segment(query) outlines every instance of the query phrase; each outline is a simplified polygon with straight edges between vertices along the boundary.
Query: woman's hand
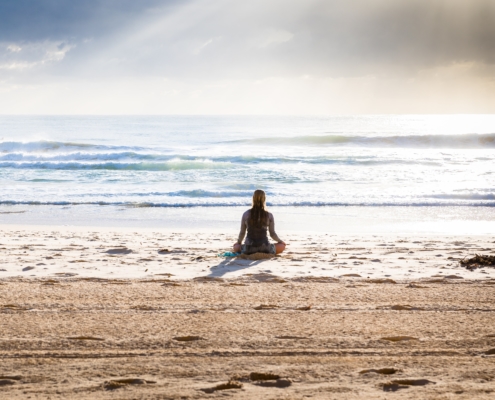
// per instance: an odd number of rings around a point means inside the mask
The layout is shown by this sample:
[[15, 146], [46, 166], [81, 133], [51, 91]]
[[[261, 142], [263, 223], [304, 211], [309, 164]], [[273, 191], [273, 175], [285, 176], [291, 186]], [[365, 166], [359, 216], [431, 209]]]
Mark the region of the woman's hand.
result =
[[275, 246], [276, 254], [279, 254], [283, 252], [284, 251], [286, 246], [285, 242], [281, 241], [279, 241]]
[[233, 251], [237, 253], [239, 253], [241, 251], [241, 247], [242, 248], [240, 243], [239, 242], [235, 242], [237, 243], [234, 243], [233, 247]]

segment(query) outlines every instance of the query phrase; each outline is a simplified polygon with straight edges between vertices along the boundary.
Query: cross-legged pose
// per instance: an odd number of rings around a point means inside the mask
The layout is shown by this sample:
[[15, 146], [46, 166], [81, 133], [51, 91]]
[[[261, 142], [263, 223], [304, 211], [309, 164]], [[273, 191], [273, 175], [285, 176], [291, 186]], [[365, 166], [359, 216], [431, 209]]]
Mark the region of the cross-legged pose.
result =
[[[278, 254], [284, 251], [286, 244], [277, 235], [274, 228], [274, 218], [272, 214], [266, 210], [266, 196], [264, 190], [256, 190], [253, 195], [253, 206], [242, 215], [241, 227], [238, 239], [233, 248], [233, 252], [246, 254], [263, 253]], [[274, 244], [270, 243], [267, 234], [268, 229], [271, 238], [277, 242]], [[242, 241], [246, 235], [246, 239], [243, 246]]]

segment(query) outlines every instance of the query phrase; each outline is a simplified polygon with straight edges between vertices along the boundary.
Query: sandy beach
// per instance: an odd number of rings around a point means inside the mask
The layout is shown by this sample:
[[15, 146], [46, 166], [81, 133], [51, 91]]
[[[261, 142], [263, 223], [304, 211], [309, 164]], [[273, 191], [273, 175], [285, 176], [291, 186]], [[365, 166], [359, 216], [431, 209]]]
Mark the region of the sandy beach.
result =
[[476, 254], [493, 254], [493, 238], [486, 236], [347, 236], [287, 234], [288, 250], [280, 256], [269, 259], [222, 258], [216, 255], [228, 250], [234, 235], [124, 229], [1, 226], [0, 307], [1, 392], [5, 398], [201, 398], [229, 396], [235, 398], [455, 398], [491, 398], [495, 389], [495, 337], [494, 322], [495, 280], [493, 267], [470, 271], [460, 266], [458, 260]]
[[495, 1], [299, 0], [244, 1], [108, 0], [3, 0], [0, 9], [0, 400], [145, 399], [189, 400], [202, 399], [495, 400]]
[[3, 226], [1, 230], [1, 259], [0, 278], [88, 277], [110, 279], [156, 279], [166, 277], [172, 279], [216, 278], [231, 279], [246, 278], [253, 274], [268, 274], [280, 278], [316, 277], [370, 279], [388, 279], [407, 282], [417, 279], [480, 280], [495, 278], [495, 270], [491, 268], [482, 268], [471, 271], [459, 266], [459, 260], [477, 253], [494, 254], [493, 237], [488, 236], [388, 235], [343, 235], [291, 233], [284, 233], [283, 238], [288, 244], [286, 251], [281, 255], [270, 259], [247, 259], [218, 257], [222, 253], [231, 250], [231, 245], [237, 238], [235, 232], [227, 234], [217, 232], [207, 233], [190, 231], [142, 230], [127, 228], [115, 229], [109, 228]]

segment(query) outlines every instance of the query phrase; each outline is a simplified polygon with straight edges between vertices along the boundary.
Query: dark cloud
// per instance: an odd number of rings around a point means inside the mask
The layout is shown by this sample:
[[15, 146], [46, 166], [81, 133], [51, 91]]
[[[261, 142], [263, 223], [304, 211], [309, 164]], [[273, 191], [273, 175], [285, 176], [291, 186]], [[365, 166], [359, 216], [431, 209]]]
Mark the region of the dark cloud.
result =
[[318, 65], [333, 65], [349, 72], [354, 70], [361, 73], [367, 68], [374, 72], [381, 68], [414, 70], [418, 68], [426, 68], [448, 63], [472, 61], [484, 63], [494, 63], [495, 56], [495, 2], [488, 0], [416, 0], [400, 1], [378, 0], [371, 1], [357, 0], [339, 7], [336, 2], [327, 2], [326, 7], [314, 8], [304, 16], [305, 27], [310, 27], [315, 39], [307, 41], [301, 55], [314, 58]]
[[141, 14], [151, 9], [168, 7], [186, 2], [178, 0], [1, 0], [0, 5], [0, 41], [25, 41], [58, 40], [62, 38], [73, 38], [98, 36], [113, 30], [120, 29], [131, 22]]
[[[422, 69], [468, 62], [483, 64], [495, 64], [495, 0], [252, 0], [246, 1], [216, 0], [185, 1], [145, 0], [5, 0], [0, 3], [0, 41], [7, 44], [52, 40], [51, 47], [64, 45], [71, 46], [69, 51], [49, 62], [31, 65], [51, 65], [44, 73], [52, 72], [58, 76], [84, 75], [101, 76], [159, 76], [182, 79], [259, 79], [272, 76], [294, 76], [307, 74], [316, 76], [341, 77], [372, 75], [411, 75]], [[25, 56], [22, 52], [8, 51], [4, 58], [12, 62]]]
[[352, 1], [334, 0], [282, 0], [238, 2], [218, 0], [204, 0], [181, 8], [175, 16], [166, 15], [157, 19], [154, 33], [136, 39], [131, 35], [122, 40], [122, 45], [106, 48], [108, 55], [116, 59], [126, 59], [115, 69], [122, 68], [137, 73], [187, 77], [236, 78], [256, 78], [301, 74], [312, 74], [322, 76], [356, 76], [370, 74], [411, 74], [419, 70], [459, 62], [471, 62], [490, 64], [495, 62], [495, 2], [491, 0], [356, 0]]

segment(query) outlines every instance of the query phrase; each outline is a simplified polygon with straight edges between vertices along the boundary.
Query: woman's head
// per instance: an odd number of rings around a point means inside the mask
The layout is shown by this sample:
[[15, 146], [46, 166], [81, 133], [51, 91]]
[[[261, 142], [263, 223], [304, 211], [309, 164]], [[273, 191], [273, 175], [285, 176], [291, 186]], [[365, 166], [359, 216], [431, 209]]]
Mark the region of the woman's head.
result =
[[258, 227], [265, 225], [267, 219], [268, 213], [265, 208], [266, 208], [266, 196], [264, 190], [256, 190], [253, 194], [253, 204], [250, 215], [250, 221], [251, 225]]
[[259, 189], [254, 191], [252, 201], [253, 207], [260, 208], [264, 210], [266, 205], [266, 195], [264, 191]]

